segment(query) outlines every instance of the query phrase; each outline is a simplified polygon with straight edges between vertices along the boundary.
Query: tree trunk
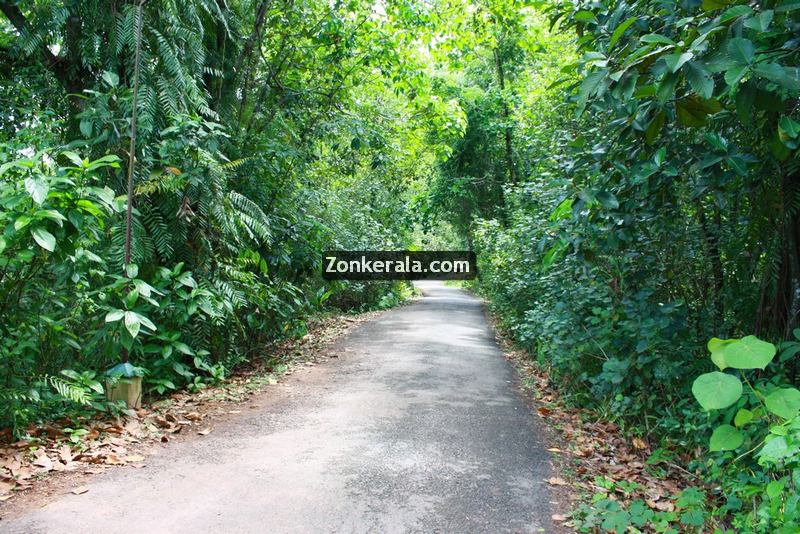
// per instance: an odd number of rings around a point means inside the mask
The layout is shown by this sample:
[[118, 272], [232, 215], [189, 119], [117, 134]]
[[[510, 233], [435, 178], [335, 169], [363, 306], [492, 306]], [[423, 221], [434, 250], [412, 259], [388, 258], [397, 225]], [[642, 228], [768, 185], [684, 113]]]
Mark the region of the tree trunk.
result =
[[792, 209], [792, 200], [800, 194], [800, 173], [787, 174], [783, 178], [781, 186], [783, 201], [783, 211], [780, 223], [779, 249], [780, 259], [776, 281], [771, 272], [765, 273], [765, 279], [762, 285], [762, 294], [756, 319], [756, 333], [763, 332], [789, 338], [793, 329], [797, 328], [800, 315], [800, 211]]
[[512, 128], [510, 122], [510, 113], [508, 104], [505, 99], [505, 78], [503, 65], [498, 48], [494, 48], [493, 52], [495, 61], [497, 80], [501, 92], [502, 104], [502, 113], [505, 124], [504, 139], [505, 137], [505, 157], [508, 170], [510, 183], [517, 184], [517, 175], [514, 163], [513, 153], [512, 132]]

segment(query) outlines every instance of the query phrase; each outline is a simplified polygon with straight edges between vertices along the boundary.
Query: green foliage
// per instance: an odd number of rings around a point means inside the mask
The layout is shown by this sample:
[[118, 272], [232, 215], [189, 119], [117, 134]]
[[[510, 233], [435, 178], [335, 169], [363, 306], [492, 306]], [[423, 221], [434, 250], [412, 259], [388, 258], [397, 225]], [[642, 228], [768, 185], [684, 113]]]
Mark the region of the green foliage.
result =
[[[715, 351], [724, 351], [726, 365], [739, 370], [748, 387], [744, 392], [739, 379], [734, 376], [716, 372], [708, 374], [722, 375], [736, 380], [739, 385], [739, 393], [711, 407], [707, 405], [708, 386], [702, 375], [696, 379], [693, 394], [705, 410], [726, 410], [714, 419], [719, 422], [710, 437], [709, 450], [713, 453], [722, 453], [722, 459], [709, 460], [711, 475], [722, 479], [728, 509], [733, 515], [735, 524], [750, 531], [767, 532], [789, 532], [797, 529], [800, 521], [797, 496], [783, 491], [785, 484], [800, 472], [800, 391], [793, 387], [781, 387], [780, 375], [770, 379], [765, 376], [748, 377], [752, 369], [766, 369], [776, 354], [776, 347], [751, 335], [737, 340], [713, 340], [708, 344], [713, 357]], [[748, 462], [747, 470], [742, 470], [739, 462]], [[752, 507], [741, 506], [745, 502], [752, 503]], [[730, 455], [743, 451], [732, 459]]]
[[0, 19], [0, 54], [6, 67], [0, 77], [3, 107], [0, 117], [0, 396], [0, 427], [13, 426], [18, 435], [31, 423], [72, 410], [107, 409], [86, 379], [60, 375], [62, 369], [99, 374], [126, 358], [143, 371], [146, 392], [158, 394], [181, 388], [197, 389], [224, 379], [239, 362], [262, 356], [265, 344], [283, 336], [305, 335], [305, 318], [328, 308], [365, 309], [393, 306], [410, 294], [407, 285], [386, 283], [325, 283], [319, 275], [323, 249], [400, 249], [410, 246], [417, 221], [409, 209], [464, 124], [458, 105], [431, 92], [418, 44], [407, 30], [419, 23], [415, 15], [391, 5], [378, 17], [369, 1], [343, 4], [245, 1], [226, 5], [204, 0], [143, 7], [137, 143], [132, 224], [132, 263], [124, 266], [126, 173], [119, 163], [129, 159], [136, 5], [95, 2], [16, 2], [7, 4]]
[[[794, 3], [736, 4], [725, 2], [585, 2], [568, 0], [537, 7], [551, 19], [499, 0], [484, 4], [451, 24], [461, 32], [440, 47], [441, 90], [456, 97], [468, 114], [465, 137], [452, 143], [453, 155], [439, 167], [429, 193], [430, 212], [454, 225], [477, 252], [481, 276], [476, 285], [523, 348], [549, 370], [552, 380], [570, 401], [665, 441], [663, 446], [692, 451], [712, 437], [713, 461], [697, 460], [698, 472], [724, 487], [725, 503], [705, 514], [743, 531], [793, 531], [796, 500], [764, 489], [782, 478], [795, 484], [792, 427], [781, 416], [795, 415], [798, 341], [785, 339], [800, 321], [800, 280], [793, 266], [800, 265], [797, 100], [800, 95], [800, 49], [796, 40], [800, 14]], [[632, 525], [629, 512], [612, 501], [595, 504], [587, 527], [623, 531]], [[760, 456], [745, 455], [730, 467], [720, 461], [755, 448]], [[789, 467], [766, 471], [766, 464], [789, 457]], [[693, 511], [685, 519], [691, 528], [704, 524]], [[712, 362], [697, 357], [707, 339]], [[502, 86], [497, 71], [498, 58], [507, 73]]]
[[[687, 488], [675, 496], [675, 511], [664, 511], [652, 510], [643, 500], [634, 500], [626, 507], [603, 493], [594, 494], [591, 505], [581, 505], [573, 514], [573, 522], [578, 532], [595, 532], [598, 527], [605, 531], [621, 534], [632, 530], [636, 532], [649, 531], [661, 533], [694, 532], [705, 532], [703, 528], [709, 518], [706, 503], [706, 494], [696, 488]], [[616, 489], [613, 484], [609, 489]]]
[[[29, 423], [70, 410], [103, 409], [95, 376], [126, 357], [142, 369], [149, 393], [196, 389], [224, 378], [236, 364], [259, 355], [266, 341], [305, 333], [304, 318], [326, 308], [363, 309], [388, 307], [409, 296], [407, 284], [322, 281], [318, 274], [324, 249], [399, 249], [422, 243], [461, 243], [477, 252], [481, 277], [477, 284], [521, 344], [546, 367], [569, 398], [627, 426], [638, 425], [665, 441], [664, 449], [711, 446], [691, 467], [718, 484], [721, 494], [708, 497], [688, 489], [676, 498], [677, 512], [653, 512], [639, 502], [624, 507], [605, 496], [580, 514], [581, 529], [695, 531], [714, 523], [748, 531], [796, 531], [800, 393], [796, 388], [800, 347], [800, 165], [800, 50], [797, 39], [800, 11], [792, 1], [742, 4], [713, 0], [673, 3], [560, 0], [546, 5], [497, 0], [481, 3], [437, 2], [297, 2], [250, 0], [223, 5], [212, 0], [144, 4], [131, 264], [123, 266], [125, 175], [119, 164], [128, 157], [135, 27], [134, 4], [47, 1], [7, 3], [0, 29], [0, 99], [0, 420], [21, 433]], [[711, 361], [697, 357], [706, 339]]]

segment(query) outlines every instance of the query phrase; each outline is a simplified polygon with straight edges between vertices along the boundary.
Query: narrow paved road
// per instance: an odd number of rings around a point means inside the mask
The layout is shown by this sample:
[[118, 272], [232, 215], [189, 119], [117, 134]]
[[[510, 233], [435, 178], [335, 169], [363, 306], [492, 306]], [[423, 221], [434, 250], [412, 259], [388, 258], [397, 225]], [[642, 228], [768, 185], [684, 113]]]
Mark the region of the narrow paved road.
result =
[[117, 469], [93, 478], [86, 495], [68, 495], [12, 521], [0, 521], [0, 531], [34, 533], [180, 532], [349, 533], [439, 532], [444, 533], [552, 532], [550, 495], [543, 480], [549, 476], [548, 456], [530, 413], [512, 385], [513, 373], [493, 340], [480, 302], [462, 291], [426, 281], [422, 300], [392, 311], [364, 325], [338, 344], [343, 357], [290, 378], [269, 390], [270, 401], [217, 427], [209, 436], [166, 446], [141, 469]]

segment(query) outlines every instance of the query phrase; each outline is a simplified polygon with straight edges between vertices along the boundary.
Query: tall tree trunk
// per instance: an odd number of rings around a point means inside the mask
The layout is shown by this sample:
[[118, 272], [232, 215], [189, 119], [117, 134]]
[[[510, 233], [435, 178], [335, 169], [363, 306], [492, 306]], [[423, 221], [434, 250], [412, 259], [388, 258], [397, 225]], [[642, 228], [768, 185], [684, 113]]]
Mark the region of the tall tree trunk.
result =
[[780, 260], [776, 281], [771, 272], [765, 273], [765, 279], [762, 285], [762, 294], [756, 319], [756, 331], [770, 333], [788, 338], [793, 329], [797, 328], [800, 317], [800, 212], [792, 208], [793, 199], [800, 194], [800, 172], [785, 173], [781, 185], [781, 192], [783, 200], [783, 210], [780, 225], [779, 248]]
[[503, 64], [498, 47], [494, 48], [493, 52], [495, 61], [497, 81], [501, 92], [502, 104], [502, 113], [505, 124], [504, 139], [505, 137], [505, 153], [506, 165], [508, 169], [510, 184], [517, 184], [517, 175], [514, 163], [512, 135], [512, 127], [510, 121], [510, 113], [508, 104], [505, 98], [505, 78]]
[[[703, 203], [698, 199], [695, 203], [696, 212], [700, 231], [704, 246], [705, 254], [708, 259], [711, 269], [711, 284], [704, 280], [703, 285], [711, 294], [711, 304], [713, 308], [713, 328], [716, 332], [721, 326], [723, 311], [722, 294], [724, 282], [723, 272], [719, 244], [719, 236], [710, 230]], [[716, 223], [716, 230], [720, 229], [718, 210], [715, 216]]]

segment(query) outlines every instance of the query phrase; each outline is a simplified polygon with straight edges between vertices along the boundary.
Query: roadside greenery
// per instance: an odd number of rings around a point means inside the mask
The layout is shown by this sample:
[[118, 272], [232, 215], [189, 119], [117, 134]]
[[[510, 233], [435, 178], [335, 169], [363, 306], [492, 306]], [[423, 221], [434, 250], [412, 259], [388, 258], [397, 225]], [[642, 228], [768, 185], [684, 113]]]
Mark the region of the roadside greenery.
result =
[[[595, 503], [575, 515], [577, 528], [611, 530], [796, 532], [800, 525], [798, 506], [797, 376], [798, 278], [798, 153], [800, 77], [800, 4], [782, 1], [755, 3], [703, 1], [685, 2], [489, 2], [449, 21], [454, 41], [442, 56], [443, 84], [467, 112], [467, 128], [431, 185], [430, 210], [459, 227], [477, 252], [481, 277], [477, 285], [521, 345], [546, 368], [562, 393], [576, 405], [589, 408], [681, 459], [684, 468], [699, 476], [698, 493], [676, 495], [677, 510], [655, 510], [636, 501], [627, 507], [600, 492]], [[461, 35], [478, 36], [465, 43]]]
[[620, 503], [604, 494], [575, 512], [575, 526], [581, 530], [797, 532], [800, 527], [800, 393], [797, 388], [800, 328], [800, 4], [791, 0], [748, 2], [709, 0], [617, 2], [489, 0], [485, 2], [308, 2], [245, 0], [146, 3], [143, 9], [131, 263], [124, 264], [126, 188], [137, 20], [133, 2], [0, 1], [0, 99], [0, 425], [22, 436], [28, 425], [80, 409], [118, 409], [103, 402], [103, 371], [126, 358], [142, 369], [149, 393], [161, 394], [223, 380], [238, 363], [257, 357], [267, 341], [305, 333], [305, 318], [327, 307], [347, 310], [394, 306], [409, 290], [393, 283], [324, 283], [318, 274], [324, 249], [472, 248], [478, 253], [481, 291], [521, 345], [548, 371], [563, 395], [678, 457], [699, 482], [675, 495], [674, 510], [654, 510], [645, 502]]
[[[280, 337], [304, 335], [306, 317], [325, 309], [355, 310], [391, 306], [408, 296], [408, 288], [396, 283], [324, 283], [318, 273], [323, 249], [402, 249], [411, 245], [416, 223], [406, 210], [462, 125], [458, 108], [430, 93], [425, 83], [420, 54], [405, 28], [407, 23], [399, 8], [377, 15], [368, 2], [342, 4], [244, 1], [227, 4], [199, 1], [145, 4], [139, 23], [136, 4], [99, 2], [0, 2], [0, 59], [4, 67], [0, 87], [0, 331], [0, 426], [23, 436], [28, 425], [83, 409], [116, 409], [103, 401], [106, 368], [127, 359], [143, 373], [147, 392], [160, 395], [182, 388], [197, 389], [225, 378], [238, 363], [260, 356], [265, 344]], [[140, 33], [141, 54], [133, 203], [131, 262], [125, 265], [125, 218], [135, 56]]]

